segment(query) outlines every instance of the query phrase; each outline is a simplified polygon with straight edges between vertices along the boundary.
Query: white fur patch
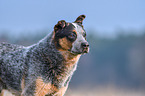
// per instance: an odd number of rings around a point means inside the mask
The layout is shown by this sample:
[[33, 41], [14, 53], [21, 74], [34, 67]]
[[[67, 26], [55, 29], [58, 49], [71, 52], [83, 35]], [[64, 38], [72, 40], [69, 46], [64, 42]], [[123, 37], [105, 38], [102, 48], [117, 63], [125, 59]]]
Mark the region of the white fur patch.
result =
[[[84, 35], [83, 37], [84, 32], [85, 32], [83, 28], [76, 23], [71, 23], [75, 26], [75, 30], [77, 33], [77, 40], [76, 38], [75, 42], [73, 42], [72, 50], [73, 52], [77, 52], [79, 51], [77, 50], [82, 50], [81, 45], [81, 43], [86, 42], [87, 42], [85, 39]], [[80, 51], [80, 52], [81, 52], [82, 51]]]
[[76, 29], [78, 26], [78, 24], [74, 23], [72, 23], [75, 27]]

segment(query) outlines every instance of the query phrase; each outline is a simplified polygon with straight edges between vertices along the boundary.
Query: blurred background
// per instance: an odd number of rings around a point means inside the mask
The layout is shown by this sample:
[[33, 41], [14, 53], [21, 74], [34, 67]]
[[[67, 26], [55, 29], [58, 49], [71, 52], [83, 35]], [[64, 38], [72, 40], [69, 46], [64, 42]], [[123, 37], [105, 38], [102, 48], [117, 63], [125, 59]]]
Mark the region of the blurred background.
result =
[[78, 65], [77, 71], [75, 73], [72, 79], [68, 90], [65, 96], [145, 96], [145, 1], [143, 0], [70, 0], [9, 0], [0, 0], [0, 42], [6, 42], [28, 46], [32, 44], [37, 42], [49, 33], [53, 31], [54, 25], [60, 20], [65, 20], [68, 22], [73, 22], [79, 15], [84, 14], [87, 16], [83, 23], [85, 29], [87, 33], [87, 38], [90, 44], [90, 53], [82, 56]]

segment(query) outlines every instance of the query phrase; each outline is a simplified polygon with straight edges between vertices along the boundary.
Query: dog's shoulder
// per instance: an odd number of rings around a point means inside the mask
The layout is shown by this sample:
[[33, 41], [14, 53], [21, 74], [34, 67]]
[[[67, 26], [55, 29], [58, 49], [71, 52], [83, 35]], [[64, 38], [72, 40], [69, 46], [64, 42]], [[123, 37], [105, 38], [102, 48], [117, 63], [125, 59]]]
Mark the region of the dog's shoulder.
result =
[[24, 48], [24, 46], [12, 44], [4, 42], [0, 43], [0, 56], [1, 56], [10, 52], [17, 51], [15, 50], [20, 50]]
[[1, 44], [0, 42], [0, 50], [6, 50], [13, 51], [24, 48], [25, 47], [21, 45], [11, 44], [6, 42], [2, 42]]

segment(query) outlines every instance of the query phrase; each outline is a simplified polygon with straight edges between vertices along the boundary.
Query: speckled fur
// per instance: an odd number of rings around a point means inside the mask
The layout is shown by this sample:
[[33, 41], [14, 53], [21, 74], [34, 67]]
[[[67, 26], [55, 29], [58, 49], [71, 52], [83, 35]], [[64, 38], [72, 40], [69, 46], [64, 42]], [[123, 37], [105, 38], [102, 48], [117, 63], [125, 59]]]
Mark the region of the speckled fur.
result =
[[[76, 69], [77, 63], [79, 59], [80, 55], [74, 55], [72, 54], [68, 51], [59, 51], [56, 47], [55, 43], [54, 38], [55, 33], [53, 31], [52, 33], [48, 35], [43, 39], [36, 44], [26, 47], [12, 44], [4, 43], [0, 43], [0, 92], [4, 89], [8, 90], [14, 94], [16, 96], [42, 96], [41, 94], [45, 94], [41, 92], [45, 90], [44, 89], [45, 87], [47, 95], [46, 93], [44, 96], [63, 96], [68, 86], [68, 84], [71, 78], [73, 73]], [[40, 87], [44, 87], [44, 88], [39, 88], [43, 90], [36, 90]], [[51, 90], [48, 90], [49, 86]], [[41, 85], [44, 84], [44, 86]]]

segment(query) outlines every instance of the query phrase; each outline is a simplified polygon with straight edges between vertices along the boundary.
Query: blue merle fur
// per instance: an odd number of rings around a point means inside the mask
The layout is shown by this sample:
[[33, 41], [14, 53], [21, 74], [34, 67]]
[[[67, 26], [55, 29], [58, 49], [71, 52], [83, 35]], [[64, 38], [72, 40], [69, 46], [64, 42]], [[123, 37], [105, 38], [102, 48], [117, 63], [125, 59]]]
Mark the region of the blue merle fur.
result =
[[[58, 88], [60, 88], [62, 85], [62, 81], [64, 80], [59, 80], [58, 81], [57, 76], [61, 75], [61, 73], [66, 72], [67, 68], [66, 69], [64, 62], [63, 64], [64, 59], [63, 57], [57, 49], [56, 49], [54, 41], [52, 37], [53, 33], [50, 34], [36, 44], [27, 47], [16, 45], [5, 43], [0, 43], [0, 86], [2, 86], [2, 88], [0, 87], [1, 88], [0, 91], [3, 89], [6, 89], [10, 91], [16, 95], [16, 96], [20, 96], [22, 91], [21, 86], [21, 82], [24, 77], [25, 79], [25, 85], [24, 96], [34, 96], [35, 87], [36, 87], [35, 81], [39, 76], [42, 77], [44, 82], [49, 82]], [[70, 75], [66, 83], [68, 83], [68, 80], [69, 82], [71, 76]], [[65, 85], [66, 86], [68, 84], [65, 84]]]

